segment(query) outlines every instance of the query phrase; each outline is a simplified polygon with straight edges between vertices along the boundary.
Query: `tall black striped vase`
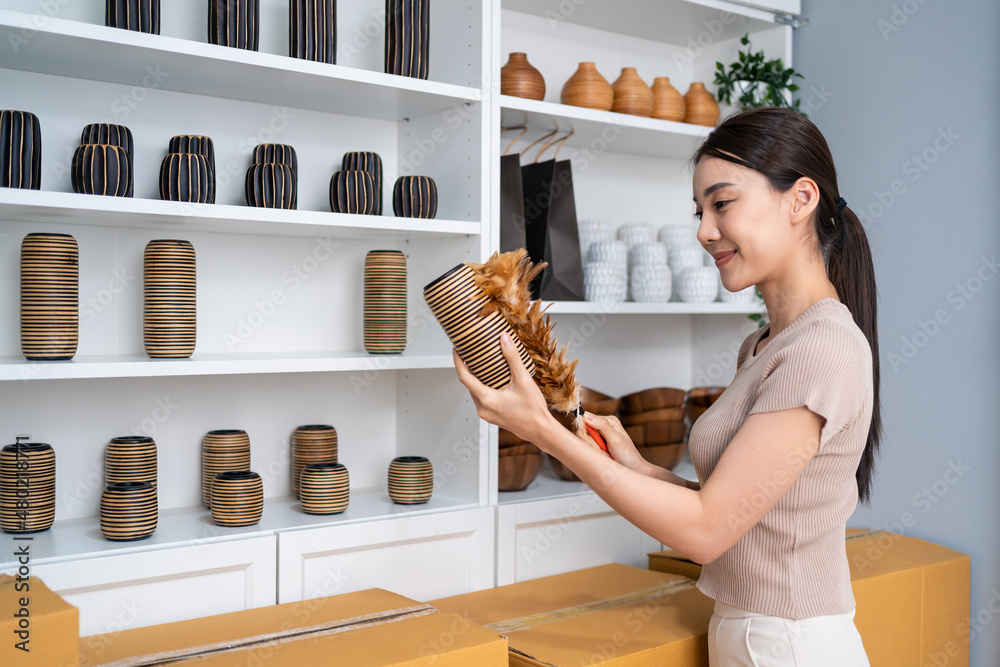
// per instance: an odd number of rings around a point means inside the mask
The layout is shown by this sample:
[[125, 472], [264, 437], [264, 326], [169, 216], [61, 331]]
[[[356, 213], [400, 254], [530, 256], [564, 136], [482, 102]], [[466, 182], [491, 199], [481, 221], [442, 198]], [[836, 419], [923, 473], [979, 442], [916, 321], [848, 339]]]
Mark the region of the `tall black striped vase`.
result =
[[428, 79], [429, 27], [429, 10], [430, 0], [386, 0], [385, 71], [391, 74], [423, 79]]

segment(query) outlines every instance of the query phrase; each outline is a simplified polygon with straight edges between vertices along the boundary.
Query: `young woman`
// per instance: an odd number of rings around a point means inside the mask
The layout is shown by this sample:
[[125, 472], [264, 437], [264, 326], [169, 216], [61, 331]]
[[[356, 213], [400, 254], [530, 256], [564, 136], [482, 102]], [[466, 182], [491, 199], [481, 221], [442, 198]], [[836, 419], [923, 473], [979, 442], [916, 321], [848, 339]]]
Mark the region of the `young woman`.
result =
[[656, 539], [705, 565], [697, 587], [717, 601], [709, 632], [710, 663], [713, 667], [781, 665], [846, 667], [869, 664], [854, 622], [854, 604], [844, 543], [844, 528], [858, 501], [868, 499], [881, 432], [875, 284], [871, 254], [863, 227], [840, 195], [833, 161], [825, 139], [813, 123], [793, 111], [767, 107], [734, 115], [715, 128], [696, 153], [693, 183], [699, 242], [714, 256], [725, 288], [734, 292], [756, 284], [767, 303], [768, 325], [747, 337], [740, 348], [735, 377], [716, 403], [693, 425], [688, 444], [699, 482], [690, 482], [644, 461], [615, 417], [584, 416], [609, 443], [610, 458], [587, 435], [571, 433], [557, 423], [508, 339], [501, 344], [513, 374], [510, 385], [495, 391], [478, 382], [455, 352], [459, 377], [471, 393], [481, 418], [509, 430], [561, 460], [620, 514]]

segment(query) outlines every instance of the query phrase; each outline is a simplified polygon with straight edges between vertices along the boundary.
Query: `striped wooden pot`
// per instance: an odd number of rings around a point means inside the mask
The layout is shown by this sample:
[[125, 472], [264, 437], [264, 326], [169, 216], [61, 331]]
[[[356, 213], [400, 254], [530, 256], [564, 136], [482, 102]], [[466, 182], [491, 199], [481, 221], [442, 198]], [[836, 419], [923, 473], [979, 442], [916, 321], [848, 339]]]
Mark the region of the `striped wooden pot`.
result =
[[363, 338], [366, 351], [373, 354], [400, 354], [405, 350], [407, 339], [407, 271], [405, 254], [396, 250], [373, 250], [366, 254], [364, 266], [364, 277]]
[[347, 508], [349, 503], [349, 474], [347, 468], [341, 463], [317, 463], [307, 465], [302, 469], [299, 487], [300, 491], [299, 496], [303, 511], [309, 514], [336, 514], [344, 512]]
[[260, 16], [259, 0], [208, 0], [208, 40], [211, 44], [254, 51], [259, 49], [259, 30]]
[[48, 443], [19, 443], [4, 446], [0, 452], [0, 528], [7, 533], [32, 533], [47, 530], [53, 523], [55, 512], [56, 463], [54, 450]]
[[205, 156], [193, 153], [168, 153], [161, 164], [159, 179], [160, 198], [164, 200], [194, 203], [212, 203], [215, 199], [215, 183], [214, 172]]
[[216, 189], [217, 185], [214, 143], [210, 137], [197, 135], [179, 135], [171, 138], [168, 145], [168, 153], [194, 153], [204, 156], [208, 164], [212, 189], [212, 196], [208, 203], [215, 203]]
[[296, 178], [295, 173], [289, 165], [272, 163], [259, 163], [251, 165], [247, 172], [245, 183], [245, 193], [248, 206], [278, 209], [285, 209], [294, 210], [296, 206]]
[[40, 124], [37, 116], [29, 112], [8, 110], [1, 110], [0, 115], [0, 187], [39, 190], [41, 177], [41, 152], [42, 146]]
[[423, 288], [424, 298], [431, 311], [470, 370], [481, 382], [493, 388], [501, 388], [510, 382], [510, 370], [500, 348], [500, 334], [506, 332], [513, 341], [526, 368], [534, 375], [535, 365], [511, 326], [497, 309], [485, 316], [480, 313], [488, 298], [475, 286], [473, 269], [463, 262]]
[[376, 152], [347, 152], [342, 159], [342, 170], [360, 170], [368, 172], [373, 179], [375, 191], [375, 215], [382, 215], [383, 167], [381, 158]]
[[436, 216], [438, 205], [438, 193], [435, 181], [429, 177], [423, 176], [404, 176], [398, 178], [394, 186], [393, 197], [393, 209], [396, 216], [400, 217], [423, 218], [430, 219]]
[[132, 168], [126, 149], [118, 146], [103, 144], [89, 144], [79, 146], [74, 153], [71, 172], [72, 186], [75, 192], [82, 194], [128, 197], [132, 194]]
[[385, 73], [424, 79], [428, 79], [429, 27], [429, 0], [386, 0]]
[[218, 473], [211, 482], [211, 515], [217, 525], [233, 527], [254, 525], [260, 521], [263, 508], [263, 483], [258, 473], [250, 471], [228, 471]]
[[389, 466], [387, 480], [388, 494], [393, 503], [406, 505], [421, 504], [428, 502], [433, 492], [433, 468], [431, 463], [427, 458], [420, 456], [401, 456], [393, 459]]
[[114, 482], [108, 484], [102, 494], [100, 505], [100, 529], [105, 538], [110, 541], [134, 541], [149, 538], [157, 528], [158, 514], [157, 490], [149, 482]]
[[376, 211], [376, 191], [375, 184], [371, 176], [367, 171], [357, 170], [342, 170], [334, 173], [331, 179], [330, 188], [330, 199], [331, 209], [336, 213], [342, 213], [374, 215]]
[[289, 0], [289, 41], [290, 45], [289, 56], [297, 58], [331, 64], [335, 64], [337, 35], [336, 28], [336, 0]]
[[20, 270], [20, 333], [22, 354], [29, 360], [70, 360], [76, 354], [79, 336], [79, 249], [74, 237], [63, 234], [31, 233], [24, 238], [21, 245]]
[[246, 431], [235, 429], [210, 430], [202, 439], [202, 499], [207, 508], [211, 506], [211, 491], [212, 481], [218, 473], [229, 471], [248, 471], [250, 467], [250, 440]]
[[153, 34], [160, 34], [160, 0], [106, 0], [105, 26]]
[[144, 348], [150, 358], [189, 358], [195, 350], [197, 334], [196, 281], [196, 255], [192, 244], [185, 240], [163, 240], [151, 240], [144, 250], [143, 279], [144, 298], [143, 305], [143, 326]]
[[291, 437], [291, 483], [293, 495], [298, 498], [300, 493], [300, 478], [302, 471], [307, 465], [325, 463], [338, 463], [338, 435], [336, 430], [332, 425], [312, 424], [297, 427]]
[[157, 484], [157, 454], [156, 443], [150, 436], [122, 436], [111, 439], [105, 449], [105, 483], [128, 482], [148, 482], [155, 488]]
[[[97, 145], [104, 144], [118, 146], [124, 149], [128, 157], [130, 174], [134, 174], [134, 141], [133, 136], [129, 128], [123, 125], [103, 123], [96, 123], [85, 125], [81, 135], [81, 145], [93, 144]], [[127, 192], [124, 196], [133, 197], [134, 176], [130, 175]]]

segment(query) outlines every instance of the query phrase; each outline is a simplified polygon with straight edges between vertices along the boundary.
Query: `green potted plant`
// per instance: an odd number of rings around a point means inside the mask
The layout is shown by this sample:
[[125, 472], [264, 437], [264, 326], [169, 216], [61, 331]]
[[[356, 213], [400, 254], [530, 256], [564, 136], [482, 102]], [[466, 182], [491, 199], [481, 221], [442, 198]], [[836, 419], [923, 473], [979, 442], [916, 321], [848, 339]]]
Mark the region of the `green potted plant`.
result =
[[792, 100], [792, 93], [799, 89], [794, 80], [803, 76], [791, 68], [786, 68], [780, 58], [767, 60], [763, 51], [753, 52], [748, 33], [739, 40], [746, 50], [739, 50], [738, 59], [727, 68], [723, 63], [717, 61], [714, 83], [717, 87], [717, 96], [720, 102], [737, 106], [742, 110], [758, 107], [773, 106], [789, 108], [801, 113], [800, 100]]

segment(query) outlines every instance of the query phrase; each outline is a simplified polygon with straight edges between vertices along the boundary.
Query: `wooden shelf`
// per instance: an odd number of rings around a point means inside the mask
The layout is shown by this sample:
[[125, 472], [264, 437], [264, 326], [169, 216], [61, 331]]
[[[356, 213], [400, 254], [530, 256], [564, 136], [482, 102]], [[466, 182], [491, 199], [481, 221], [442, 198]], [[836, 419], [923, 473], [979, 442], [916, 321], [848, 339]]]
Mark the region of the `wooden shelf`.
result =
[[[32, 551], [45, 563], [155, 550], [165, 548], [190, 547], [275, 533], [285, 530], [297, 530], [334, 525], [344, 525], [400, 516], [422, 515], [478, 507], [475, 503], [435, 493], [427, 504], [413, 506], [397, 505], [391, 502], [384, 487], [367, 489], [352, 489], [348, 509], [337, 515], [311, 515], [303, 512], [298, 501], [290, 497], [266, 498], [261, 521], [256, 525], [244, 527], [219, 527], [212, 521], [210, 511], [201, 505], [160, 511], [157, 529], [149, 539], [132, 542], [115, 542], [106, 540], [100, 532], [99, 520], [96, 516], [55, 522], [49, 530], [32, 535]], [[16, 562], [9, 560], [14, 549], [4, 549], [0, 570], [16, 568]], [[3, 534], [2, 544], [11, 545], [14, 535]]]
[[681, 159], [689, 158], [701, 141], [710, 132], [711, 128], [703, 126], [636, 116], [508, 96], [500, 96], [503, 126], [527, 125], [533, 136], [557, 128], [561, 131], [573, 130], [574, 134], [567, 142], [567, 146], [588, 147], [596, 152], [609, 151], [630, 154]]
[[335, 372], [361, 372], [375, 368], [382, 370], [403, 370], [448, 368], [454, 366], [451, 354], [433, 355], [372, 355], [362, 352], [348, 353], [227, 354], [195, 354], [189, 359], [153, 359], [143, 356], [128, 357], [120, 356], [81, 356], [69, 361], [27, 361], [23, 359], [0, 358], [0, 382], [8, 381], [114, 378], [290, 373]]
[[553, 314], [585, 314], [654, 315], [673, 314], [677, 315], [694, 314], [752, 314], [765, 312], [764, 305], [757, 300], [750, 303], [726, 303], [720, 302], [698, 303], [671, 302], [661, 303], [647, 303], [625, 302], [603, 303], [580, 301], [557, 301], [549, 302], [546, 312]]
[[155, 81], [159, 89], [261, 103], [274, 103], [275, 99], [290, 107], [380, 119], [397, 120], [442, 111], [483, 99], [481, 89], [411, 78], [257, 52], [49, 17], [36, 29], [37, 15], [0, 9], [0, 33], [20, 34], [24, 25], [33, 25], [31, 38], [19, 43], [15, 53], [7, 52], [1, 64], [5, 68], [135, 86], [150, 85], [152, 62], [168, 75], [156, 75]]
[[308, 236], [327, 235], [339, 239], [372, 240], [398, 239], [417, 235], [434, 236], [479, 235], [481, 227], [479, 222], [422, 219], [387, 216], [358, 215], [316, 211], [286, 210], [215, 204], [196, 204], [158, 200], [100, 196], [72, 193], [0, 188], [0, 217], [6, 220], [113, 227], [150, 228], [187, 232], [191, 231], [290, 236]]

